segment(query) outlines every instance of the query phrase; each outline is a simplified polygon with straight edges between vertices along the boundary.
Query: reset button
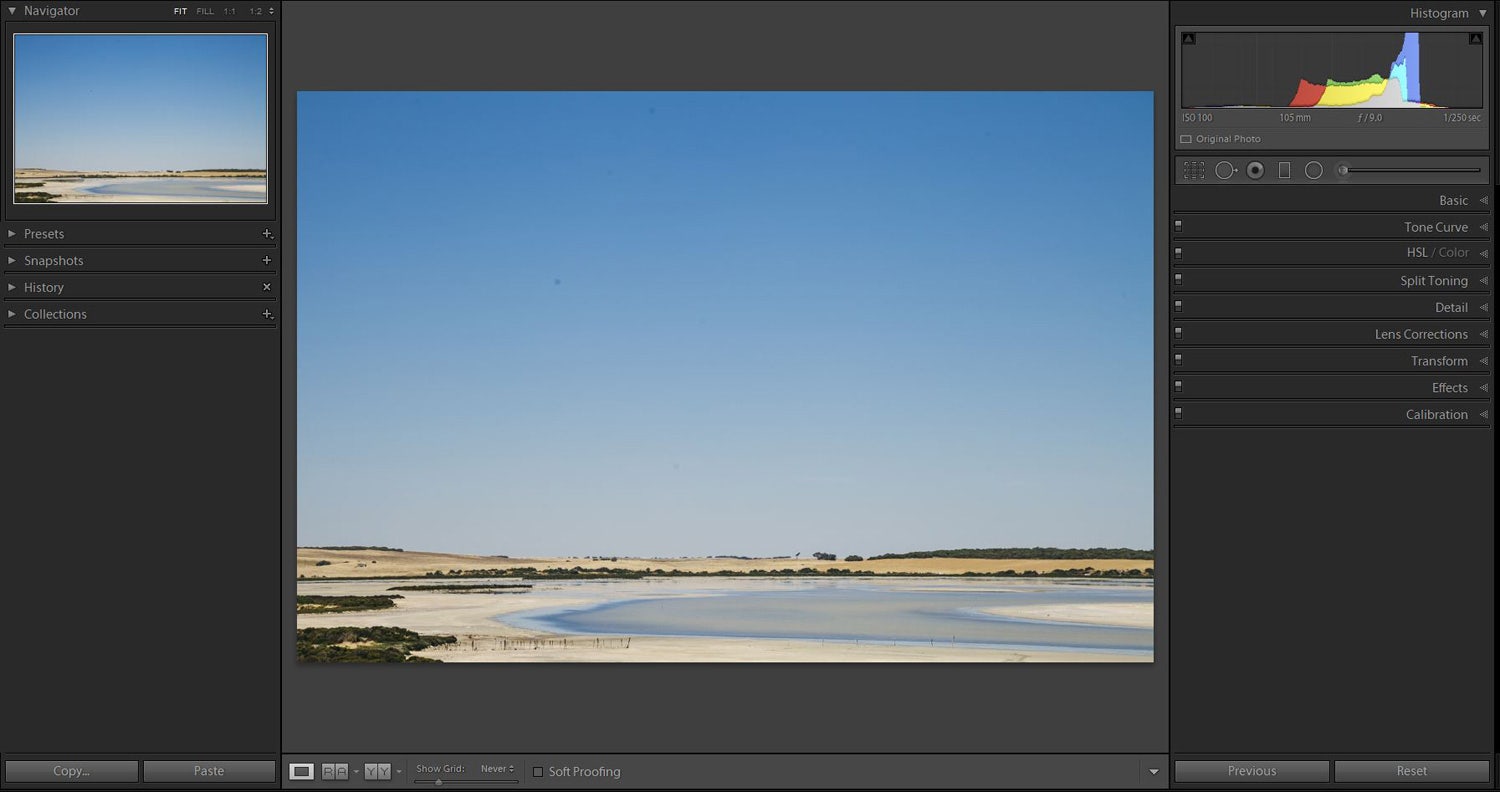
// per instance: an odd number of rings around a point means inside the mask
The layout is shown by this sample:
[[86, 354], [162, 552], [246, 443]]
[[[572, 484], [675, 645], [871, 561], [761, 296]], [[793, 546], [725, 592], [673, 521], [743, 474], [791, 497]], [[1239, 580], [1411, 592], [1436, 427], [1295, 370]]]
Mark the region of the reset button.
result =
[[1482, 760], [1458, 761], [1438, 761], [1408, 760], [1404, 761], [1339, 761], [1335, 763], [1335, 779], [1339, 782], [1366, 783], [1407, 783], [1412, 784], [1435, 783], [1484, 783], [1490, 781], [1490, 762]]

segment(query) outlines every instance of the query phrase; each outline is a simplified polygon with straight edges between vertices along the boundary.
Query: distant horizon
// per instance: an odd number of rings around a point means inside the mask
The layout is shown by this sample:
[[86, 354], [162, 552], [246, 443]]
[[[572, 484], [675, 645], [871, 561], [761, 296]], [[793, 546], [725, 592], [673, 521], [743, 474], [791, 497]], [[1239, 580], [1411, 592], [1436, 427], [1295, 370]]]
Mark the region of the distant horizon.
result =
[[[1137, 92], [316, 92], [298, 93], [297, 531], [301, 545], [437, 546], [472, 555], [669, 558], [711, 555], [879, 554], [960, 548], [1123, 547], [1154, 544], [1152, 364], [1152, 94]], [[1059, 126], [1055, 118], [1083, 111], [1096, 123]]]
[[[115, 169], [76, 169], [29, 166], [14, 168], [13, 177], [28, 177], [28, 172], [65, 175], [70, 174], [91, 175], [108, 174], [112, 176], [128, 176], [140, 174], [158, 175], [163, 174], [188, 174], [214, 172], [237, 174], [253, 174], [263, 177], [268, 177], [268, 170], [260, 168], [212, 167], [177, 169], [135, 169], [131, 170]], [[47, 178], [47, 176], [36, 176], [32, 178]]]
[[257, 33], [110, 33], [87, 34], [27, 32], [14, 35], [14, 160], [35, 163], [17, 168], [66, 171], [185, 171], [222, 169], [259, 170], [267, 169], [267, 34]]
[[60, 168], [45, 166], [18, 166], [12, 169], [16, 171], [29, 170], [35, 170], [65, 172], [110, 172], [127, 173], [150, 172], [189, 172], [212, 171], [239, 171], [267, 173], [267, 168], [225, 166], [190, 168], [150, 168], [125, 170], [121, 169], [94, 169]]
[[739, 553], [675, 554], [576, 553], [522, 554], [487, 552], [462, 552], [444, 549], [353, 544], [347, 545], [311, 545], [297, 544], [296, 549], [335, 551], [382, 551], [412, 553], [423, 553], [502, 558], [626, 558], [639, 560], [668, 559], [710, 559], [714, 558], [764, 560], [794, 559], [798, 557], [811, 558], [815, 552], [834, 553], [841, 560], [849, 555], [860, 555], [867, 560], [876, 556], [934, 552], [949, 552], [963, 550], [1019, 550], [1036, 549], [1064, 551], [1074, 550], [1082, 552], [1106, 550], [1118, 550], [1136, 553], [1154, 553], [1154, 547], [1084, 547], [1037, 545], [1029, 547], [927, 548], [900, 550], [888, 550], [872, 553], [852, 552], [838, 552], [827, 549], [806, 550], [774, 555], [763, 555]]

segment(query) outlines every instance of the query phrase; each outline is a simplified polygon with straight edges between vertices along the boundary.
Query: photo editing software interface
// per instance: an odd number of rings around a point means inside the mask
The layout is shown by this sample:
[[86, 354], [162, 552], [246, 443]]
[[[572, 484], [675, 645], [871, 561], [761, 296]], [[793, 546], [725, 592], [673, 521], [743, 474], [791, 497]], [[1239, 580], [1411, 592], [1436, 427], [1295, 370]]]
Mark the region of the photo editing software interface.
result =
[[1496, 248], [1496, 2], [365, 2], [8, 0], [0, 4], [4, 285], [0, 343], [0, 525], [4, 525], [0, 729], [4, 789], [1401, 789], [1496, 789], [1493, 283]]

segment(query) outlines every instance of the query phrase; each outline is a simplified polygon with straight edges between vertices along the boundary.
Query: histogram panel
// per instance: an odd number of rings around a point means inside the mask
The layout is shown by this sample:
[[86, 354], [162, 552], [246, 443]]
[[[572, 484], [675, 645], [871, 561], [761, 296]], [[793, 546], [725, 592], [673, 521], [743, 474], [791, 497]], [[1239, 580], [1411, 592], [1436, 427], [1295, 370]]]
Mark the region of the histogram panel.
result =
[[1410, 107], [1475, 108], [1484, 107], [1484, 45], [1464, 31], [1420, 32], [1405, 31], [1359, 32], [1202, 32], [1190, 33], [1180, 46], [1183, 107], [1203, 108], [1226, 107]]

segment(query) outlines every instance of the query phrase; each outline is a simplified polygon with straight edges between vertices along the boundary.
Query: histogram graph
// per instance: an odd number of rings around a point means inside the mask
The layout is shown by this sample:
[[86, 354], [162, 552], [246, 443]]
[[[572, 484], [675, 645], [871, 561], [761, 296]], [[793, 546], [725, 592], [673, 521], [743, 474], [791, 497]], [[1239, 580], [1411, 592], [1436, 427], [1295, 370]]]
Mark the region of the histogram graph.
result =
[[1305, 31], [1204, 31], [1181, 34], [1181, 106], [1188, 108], [1271, 107], [1282, 108], [1483, 108], [1485, 53], [1483, 36], [1463, 31], [1420, 32], [1399, 30], [1322, 32]]

